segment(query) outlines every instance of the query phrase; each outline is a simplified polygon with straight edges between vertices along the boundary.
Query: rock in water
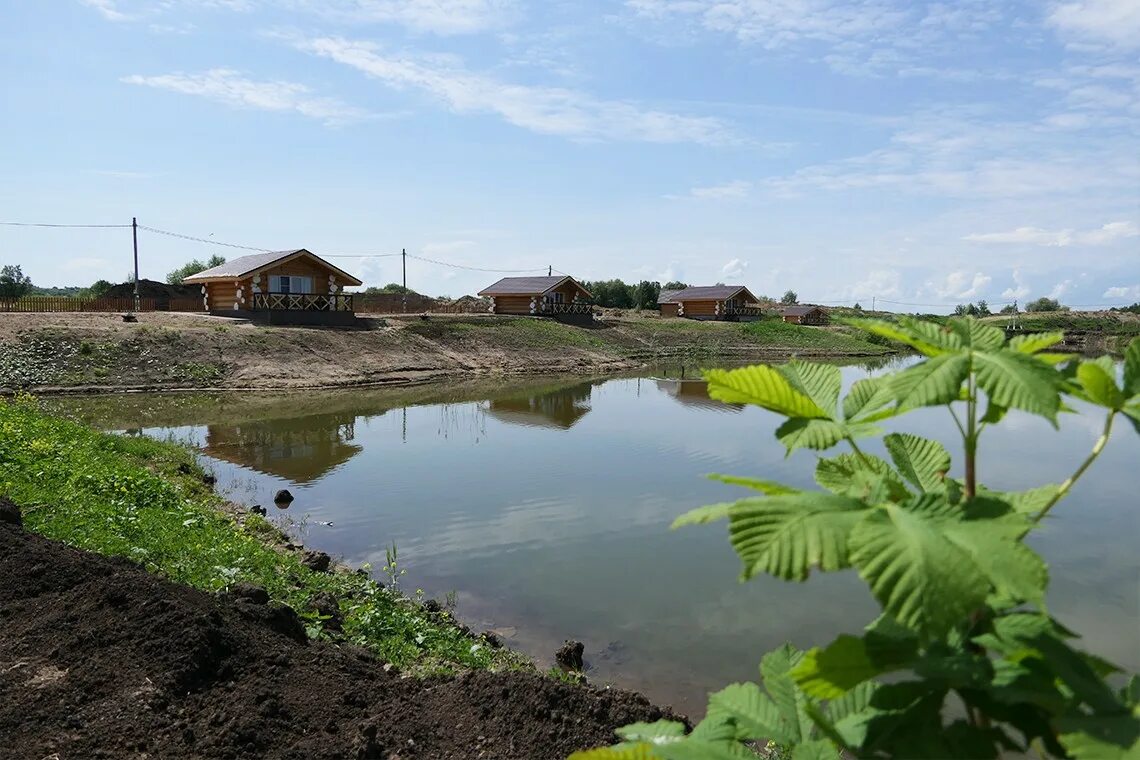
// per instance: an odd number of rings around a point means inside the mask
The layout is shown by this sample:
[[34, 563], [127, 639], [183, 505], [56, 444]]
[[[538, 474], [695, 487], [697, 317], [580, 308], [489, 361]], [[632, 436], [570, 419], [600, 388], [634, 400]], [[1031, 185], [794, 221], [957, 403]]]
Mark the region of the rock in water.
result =
[[316, 572], [327, 572], [331, 563], [331, 558], [327, 553], [313, 550], [306, 550], [301, 557], [301, 564]]
[[288, 507], [295, 499], [288, 489], [282, 489], [277, 491], [274, 497], [274, 504], [278, 507], [283, 509]]
[[584, 643], [577, 641], [566, 640], [563, 645], [555, 654], [555, 660], [558, 666], [565, 671], [580, 672], [584, 669], [583, 657]]

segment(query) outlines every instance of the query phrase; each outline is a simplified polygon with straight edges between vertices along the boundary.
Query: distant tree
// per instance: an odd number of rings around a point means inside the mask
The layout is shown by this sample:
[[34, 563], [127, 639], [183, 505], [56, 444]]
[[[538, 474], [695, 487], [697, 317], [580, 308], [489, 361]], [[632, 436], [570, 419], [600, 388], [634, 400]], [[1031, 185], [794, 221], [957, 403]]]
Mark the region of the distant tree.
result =
[[92, 297], [100, 297], [113, 287], [113, 284], [104, 279], [98, 280], [86, 289], [87, 293]]
[[999, 313], [1003, 315], [1015, 314], [1019, 311], [1016, 303], [1012, 303], [1006, 305], [1001, 308]]
[[190, 276], [225, 263], [226, 259], [219, 255], [213, 255], [205, 263], [197, 259], [193, 259], [182, 266], [168, 273], [166, 277], [166, 283], [174, 285], [181, 284], [183, 279]]
[[861, 311], [863, 310], [861, 304], [857, 301], [852, 308], [856, 311]]
[[1110, 310], [1116, 312], [1125, 312], [1137, 314], [1140, 314], [1140, 302], [1136, 302], [1129, 306], [1121, 307], [1115, 307]]
[[662, 287], [663, 289], [672, 290], [682, 290], [690, 287], [689, 284], [679, 281], [672, 281], [665, 283]]
[[1025, 308], [1027, 312], [1052, 312], [1064, 310], [1065, 307], [1056, 299], [1046, 297], [1042, 297], [1028, 303]]
[[661, 289], [659, 282], [644, 281], [640, 281], [634, 290], [634, 304], [637, 308], [644, 309], [656, 309]]
[[419, 295], [416, 291], [405, 287], [397, 283], [389, 283], [381, 287], [372, 286], [365, 289], [364, 293], [369, 295], [384, 294], [400, 294]]
[[954, 313], [957, 316], [975, 316], [977, 313], [977, 309], [974, 304], [959, 304], [955, 306]]
[[992, 313], [986, 300], [982, 299], [976, 303], [976, 308], [977, 316], [983, 317], [986, 316], [990, 316]]
[[19, 298], [29, 293], [33, 286], [30, 277], [23, 273], [20, 265], [4, 265], [0, 270], [0, 297], [7, 298]]
[[788, 289], [783, 295], [780, 300], [780, 304], [787, 306], [798, 304], [798, 295], [795, 291]]
[[635, 294], [636, 286], [629, 286], [619, 279], [607, 280], [583, 283], [587, 290], [592, 294], [594, 303], [599, 306], [611, 308], [632, 308], [635, 304]]

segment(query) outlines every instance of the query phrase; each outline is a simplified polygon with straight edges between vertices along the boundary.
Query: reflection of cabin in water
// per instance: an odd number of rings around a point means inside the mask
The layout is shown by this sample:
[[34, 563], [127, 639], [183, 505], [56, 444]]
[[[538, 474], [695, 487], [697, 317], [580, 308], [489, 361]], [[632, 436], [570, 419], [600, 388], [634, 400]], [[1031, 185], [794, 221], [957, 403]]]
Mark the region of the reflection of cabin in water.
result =
[[708, 391], [708, 384], [705, 380], [656, 379], [655, 383], [658, 389], [672, 397], [677, 401], [687, 406], [699, 407], [724, 412], [740, 412], [745, 406], [741, 404], [723, 402], [710, 398]]
[[204, 453], [217, 459], [301, 484], [316, 481], [346, 462], [362, 450], [361, 446], [353, 444], [356, 414], [338, 413], [240, 423], [236, 425], [207, 425]]
[[485, 402], [486, 412], [492, 417], [505, 423], [536, 427], [568, 429], [589, 412], [593, 383], [587, 383], [550, 392], [524, 397], [516, 397], [495, 399]]

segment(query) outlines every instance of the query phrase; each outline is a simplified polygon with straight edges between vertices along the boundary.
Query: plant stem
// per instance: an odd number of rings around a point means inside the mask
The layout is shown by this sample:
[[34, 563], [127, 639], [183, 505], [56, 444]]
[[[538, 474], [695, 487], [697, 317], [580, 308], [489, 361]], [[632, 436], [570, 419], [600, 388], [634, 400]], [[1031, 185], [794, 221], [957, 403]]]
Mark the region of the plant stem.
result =
[[966, 429], [964, 441], [965, 449], [965, 495], [967, 500], [973, 499], [976, 494], [976, 463], [977, 441], [977, 403], [975, 381], [972, 370], [967, 381], [968, 392]]
[[1111, 410], [1106, 418], [1102, 433], [1095, 443], [1090, 453], [1073, 474], [1061, 484], [1057, 492], [1033, 519], [1033, 523], [1039, 523], [1056, 504], [1066, 496], [1076, 482], [1099, 456], [1105, 447], [1110, 437], [1114, 419], [1118, 410]]
[[871, 469], [870, 463], [865, 454], [864, 454], [856, 443], [853, 437], [847, 435], [846, 440], [863, 465], [869, 469]]

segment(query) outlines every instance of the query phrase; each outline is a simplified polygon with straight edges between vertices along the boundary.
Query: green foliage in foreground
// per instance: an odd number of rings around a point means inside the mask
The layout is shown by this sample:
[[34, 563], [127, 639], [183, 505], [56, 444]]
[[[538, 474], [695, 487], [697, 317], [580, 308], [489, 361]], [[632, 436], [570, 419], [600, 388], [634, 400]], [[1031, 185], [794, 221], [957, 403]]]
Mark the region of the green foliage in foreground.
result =
[[[1048, 351], [1063, 339], [1060, 333], [1025, 335], [1007, 341], [1003, 331], [968, 317], [941, 326], [914, 320], [852, 322], [859, 328], [911, 346], [926, 359], [899, 372], [858, 381], [841, 400], [840, 370], [832, 366], [803, 363], [708, 372], [710, 395], [723, 401], [758, 405], [787, 417], [775, 434], [790, 453], [803, 447], [823, 452], [845, 443], [851, 451], [819, 458], [815, 473], [820, 490], [801, 490], [766, 480], [718, 477], [751, 490], [754, 495], [736, 502], [703, 507], [679, 517], [674, 526], [728, 519], [730, 541], [743, 562], [743, 579], [762, 572], [788, 580], [805, 580], [812, 571], [857, 570], [883, 610], [861, 636], [842, 635], [826, 647], [801, 652], [788, 645], [762, 657], [762, 684], [734, 684], [710, 696], [706, 718], [686, 735], [683, 724], [665, 721], [619, 729], [620, 745], [574, 754], [575, 760], [755, 758], [750, 746], [775, 741], [795, 760], [844, 757], [995, 758], [1008, 751], [1077, 758], [1140, 758], [1140, 681], [1134, 675], [1119, 692], [1105, 681], [1120, 669], [1073, 646], [1077, 637], [1044, 611], [1048, 566], [1023, 540], [1066, 495], [1102, 451], [1118, 418], [1123, 417], [1140, 433], [1140, 338], [1127, 348], [1121, 385], [1112, 359], [1083, 360]], [[977, 482], [979, 436], [1013, 408], [1056, 422], [1068, 396], [1095, 405], [1106, 413], [1103, 434], [1069, 479], [1018, 493], [990, 491]], [[946, 406], [962, 435], [964, 478], [951, 477], [951, 453], [938, 442], [905, 433], [882, 437], [889, 460], [865, 453], [856, 441], [881, 434], [877, 423], [919, 407]]]
[[277, 551], [265, 543], [276, 533], [271, 524], [252, 514], [242, 528], [217, 509], [222, 500], [204, 486], [191, 450], [171, 443], [101, 433], [81, 425], [43, 414], [28, 396], [16, 401], [0, 402], [0, 492], [23, 507], [26, 527], [47, 536], [96, 553], [127, 557], [168, 578], [207, 591], [219, 591], [240, 580], [265, 587], [272, 599], [288, 604], [301, 613], [312, 635], [328, 638], [317, 615], [306, 612], [314, 595], [325, 591], [340, 599], [345, 640], [373, 649], [383, 660], [418, 673], [520, 665], [518, 657], [463, 635], [456, 627], [430, 617], [416, 604], [358, 574], [312, 572], [290, 554]]

